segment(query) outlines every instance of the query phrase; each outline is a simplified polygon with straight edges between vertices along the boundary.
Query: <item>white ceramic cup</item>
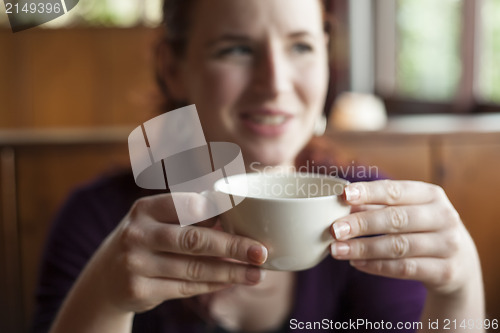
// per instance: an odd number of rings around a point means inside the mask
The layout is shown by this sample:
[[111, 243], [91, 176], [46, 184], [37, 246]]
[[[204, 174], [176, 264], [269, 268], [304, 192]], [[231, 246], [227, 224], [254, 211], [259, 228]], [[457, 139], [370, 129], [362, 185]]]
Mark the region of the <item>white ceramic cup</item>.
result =
[[268, 250], [268, 260], [261, 266], [266, 269], [292, 271], [304, 270], [314, 266], [324, 259], [329, 252], [329, 246], [334, 241], [329, 228], [336, 219], [349, 214], [351, 208], [340, 197], [344, 188], [350, 182], [337, 178], [303, 173], [279, 174], [250, 173], [232, 176], [218, 180], [213, 187], [217, 195], [231, 196], [233, 202], [241, 202], [221, 215], [221, 223], [224, 230], [230, 233], [245, 236], [258, 241], [265, 245]]

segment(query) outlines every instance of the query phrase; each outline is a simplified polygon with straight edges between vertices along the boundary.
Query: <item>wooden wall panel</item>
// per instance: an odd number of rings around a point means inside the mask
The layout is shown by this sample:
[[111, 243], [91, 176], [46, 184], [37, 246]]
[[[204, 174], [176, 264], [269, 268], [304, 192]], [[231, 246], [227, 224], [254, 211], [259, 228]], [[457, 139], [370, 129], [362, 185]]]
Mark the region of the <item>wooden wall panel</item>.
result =
[[443, 186], [475, 241], [481, 259], [486, 290], [487, 310], [489, 318], [500, 318], [500, 262], [498, 258], [500, 231], [500, 207], [499, 203], [500, 179], [500, 134], [478, 138], [470, 135], [462, 139], [452, 138], [444, 140], [442, 148], [443, 178]]
[[17, 220], [17, 209], [16, 166], [16, 158], [15, 151], [8, 147], [0, 147], [0, 222], [0, 272], [1, 276], [0, 281], [0, 332], [21, 332], [22, 323], [24, 318], [22, 308], [22, 300], [20, 296], [22, 293], [20, 261], [20, 251], [19, 236]]
[[2, 127], [9, 122], [11, 122], [7, 120], [8, 115], [6, 111], [13, 108], [11, 95], [7, 89], [12, 84], [11, 80], [13, 76], [12, 72], [13, 54], [14, 53], [3, 51], [7, 49], [11, 50], [14, 49], [13, 42], [12, 38], [7, 38], [10, 37], [8, 30], [0, 30], [0, 43], [2, 49], [0, 52], [0, 127]]
[[37, 28], [14, 34], [9, 30], [0, 29], [0, 44], [2, 48], [0, 59], [0, 128], [36, 128], [135, 125], [151, 118], [154, 106], [152, 94], [156, 91], [153, 72], [152, 49], [158, 32], [149, 28], [115, 29], [94, 28], [90, 29], [43, 29]]
[[147, 34], [140, 30], [132, 30], [125, 34], [110, 30], [106, 36], [101, 36], [96, 43], [98, 56], [97, 77], [100, 82], [99, 86], [106, 88], [96, 92], [99, 101], [104, 103], [103, 108], [107, 112], [102, 112], [100, 122], [110, 124], [139, 124], [151, 118], [156, 107], [156, 84], [154, 80], [154, 65], [153, 48], [157, 40], [157, 34], [153, 31]]
[[407, 180], [417, 180], [431, 182], [433, 181], [432, 150], [427, 137], [409, 137], [388, 135], [345, 133], [331, 133], [330, 136], [333, 142], [348, 156], [362, 165], [378, 167], [379, 173], [392, 179]]
[[60, 206], [71, 190], [78, 186], [95, 178], [98, 174], [121, 167], [129, 167], [128, 153], [126, 144], [103, 144], [99, 145], [72, 145], [31, 147], [17, 148], [17, 161], [19, 209], [19, 222], [20, 244], [22, 249], [21, 258], [24, 309], [26, 318], [30, 318], [32, 313], [34, 289], [36, 282], [40, 257], [50, 223]]
[[26, 114], [21, 114], [19, 110], [27, 110], [29, 105], [29, 101], [24, 93], [18, 90], [24, 85], [23, 81], [25, 68], [20, 68], [18, 62], [24, 62], [25, 56], [22, 51], [22, 38], [18, 38], [10, 29], [0, 29], [0, 128], [11, 127], [16, 127], [26, 121]]
[[97, 59], [95, 53], [95, 46], [91, 35], [84, 30], [62, 30], [55, 33], [51, 31], [36, 30], [26, 35], [25, 45], [29, 59], [28, 65], [29, 69], [27, 81], [30, 86], [30, 90], [33, 95], [33, 123], [41, 127], [74, 126], [89, 126], [95, 123], [94, 114], [98, 109], [98, 103], [95, 92], [101, 88], [98, 84], [98, 74], [95, 67]]

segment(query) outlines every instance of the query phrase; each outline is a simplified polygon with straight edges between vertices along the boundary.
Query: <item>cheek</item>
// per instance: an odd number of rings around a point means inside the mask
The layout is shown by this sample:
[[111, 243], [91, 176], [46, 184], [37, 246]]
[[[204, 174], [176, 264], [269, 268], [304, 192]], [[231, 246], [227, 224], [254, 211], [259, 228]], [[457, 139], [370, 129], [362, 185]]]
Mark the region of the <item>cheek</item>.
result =
[[328, 81], [328, 66], [322, 66], [317, 63], [316, 64], [305, 69], [301, 73], [300, 78], [298, 81], [300, 96], [304, 103], [309, 107], [315, 108], [322, 107], [325, 101], [327, 91]]
[[211, 109], [221, 111], [221, 110], [231, 108], [237, 101], [243, 92], [247, 76], [245, 71], [240, 69], [229, 66], [225, 66], [220, 64], [214, 64], [212, 65], [208, 65], [198, 73], [198, 83], [196, 86], [193, 100], [198, 102], [203, 105], [210, 106]]

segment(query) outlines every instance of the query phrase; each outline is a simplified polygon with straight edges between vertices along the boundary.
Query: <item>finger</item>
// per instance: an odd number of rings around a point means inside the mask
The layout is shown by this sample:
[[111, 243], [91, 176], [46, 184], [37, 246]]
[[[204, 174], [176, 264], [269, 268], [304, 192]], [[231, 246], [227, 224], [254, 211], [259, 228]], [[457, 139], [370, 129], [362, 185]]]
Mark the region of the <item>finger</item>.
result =
[[233, 286], [231, 284], [203, 282], [197, 282], [177, 280], [153, 279], [148, 279], [148, 289], [151, 294], [150, 297], [155, 298], [159, 301], [162, 301], [168, 299], [186, 298], [198, 295], [210, 293], [225, 289]]
[[458, 251], [460, 244], [459, 238], [452, 235], [448, 236], [441, 233], [416, 233], [410, 234], [387, 235], [374, 237], [353, 239], [345, 242], [336, 242], [331, 245], [331, 253], [334, 258], [342, 260], [359, 260], [363, 259], [367, 260], [376, 259], [394, 259], [410, 257], [425, 257], [444, 258], [449, 257]]
[[[197, 193], [176, 193], [174, 194], [161, 194], [142, 198], [136, 201], [131, 211], [132, 215], [142, 214], [150, 216], [157, 221], [167, 223], [179, 224], [178, 211], [182, 212], [182, 216], [187, 220], [192, 221], [205, 221], [205, 225], [215, 225], [216, 217], [206, 219], [207, 214], [214, 211], [213, 204], [207, 197]], [[173, 196], [175, 194], [175, 202]]]
[[149, 277], [156, 278], [168, 278], [198, 282], [206, 282], [230, 284], [242, 284], [253, 285], [258, 283], [264, 278], [264, 273], [260, 268], [253, 266], [203, 257], [198, 257], [159, 253], [140, 260], [131, 260], [131, 265], [138, 266], [133, 268], [135, 270], [140, 270]]
[[402, 205], [423, 204], [431, 202], [443, 196], [443, 190], [438, 186], [422, 182], [414, 181], [403, 181], [382, 180], [378, 181], [353, 183], [345, 187], [344, 192], [344, 197], [347, 202], [354, 205], [367, 204], [398, 205]]
[[416, 232], [435, 231], [450, 225], [458, 218], [448, 206], [433, 204], [413, 206], [393, 206], [380, 209], [360, 212], [348, 215], [334, 222], [331, 231], [336, 240], [345, 240], [361, 236], [402, 233]]
[[143, 227], [143, 235], [138, 237], [144, 237], [140, 241], [147, 245], [150, 249], [163, 252], [200, 256], [204, 256], [230, 258], [255, 265], [262, 265], [267, 259], [268, 251], [263, 245], [258, 242], [245, 237], [234, 235], [218, 230], [193, 226], [182, 227], [171, 225], [156, 223], [150, 223]]
[[351, 211], [351, 213], [361, 212], [363, 211], [379, 209], [384, 208], [387, 206], [385, 205], [372, 205], [369, 204], [365, 205], [356, 205], [352, 206]]
[[417, 280], [429, 285], [436, 286], [445, 285], [454, 278], [456, 270], [449, 260], [436, 258], [404, 258], [406, 259], [384, 260], [354, 260], [350, 262], [352, 266], [361, 271], [371, 274], [393, 278], [411, 280]]

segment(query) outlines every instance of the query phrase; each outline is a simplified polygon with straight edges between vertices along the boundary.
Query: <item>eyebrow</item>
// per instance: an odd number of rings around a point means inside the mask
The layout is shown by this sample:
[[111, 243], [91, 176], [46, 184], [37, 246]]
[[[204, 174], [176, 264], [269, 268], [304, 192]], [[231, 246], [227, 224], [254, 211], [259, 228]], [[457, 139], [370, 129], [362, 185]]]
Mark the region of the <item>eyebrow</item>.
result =
[[307, 31], [299, 31], [292, 33], [288, 36], [295, 38], [297, 37], [312, 36], [310, 37], [314, 36], [311, 32]]
[[[241, 34], [227, 33], [210, 40], [205, 44], [209, 47], [212, 46], [217, 43], [222, 41], [235, 42], [242, 42], [242, 41], [246, 42], [251, 41], [251, 38], [246, 35]], [[314, 35], [307, 31], [298, 31], [289, 34], [288, 37], [295, 38], [307, 36], [312, 36]]]
[[228, 42], [235, 41], [239, 41], [239, 42], [243, 41], [247, 41], [247, 42], [251, 40], [249, 37], [244, 35], [227, 33], [210, 40], [205, 44], [210, 47], [219, 42], [224, 41], [230, 41]]

